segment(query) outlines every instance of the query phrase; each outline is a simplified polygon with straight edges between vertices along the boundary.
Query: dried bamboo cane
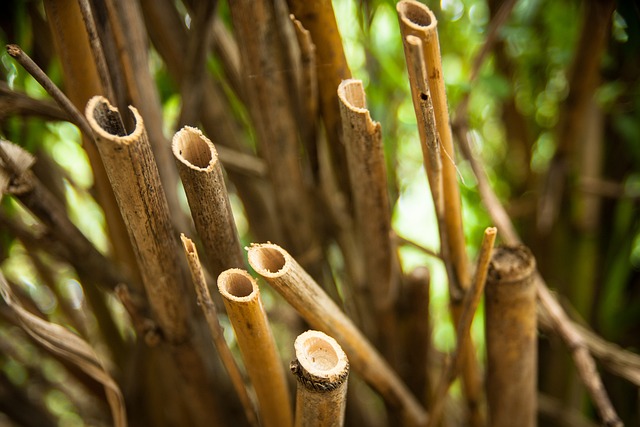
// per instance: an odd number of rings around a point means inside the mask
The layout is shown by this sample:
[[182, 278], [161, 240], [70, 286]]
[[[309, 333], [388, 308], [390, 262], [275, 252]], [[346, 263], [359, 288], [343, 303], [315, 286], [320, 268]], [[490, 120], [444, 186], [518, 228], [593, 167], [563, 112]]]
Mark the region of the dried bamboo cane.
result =
[[189, 409], [193, 424], [203, 426], [210, 423], [217, 418], [213, 393], [202, 354], [191, 334], [189, 315], [191, 311], [185, 299], [186, 285], [182, 267], [175, 255], [178, 249], [178, 243], [172, 227], [167, 204], [142, 118], [134, 107], [129, 107], [136, 125], [132, 133], [128, 135], [122, 127], [118, 112], [105, 98], [97, 96], [89, 101], [85, 114], [93, 130], [96, 142], [133, 244], [142, 275], [144, 285], [152, 311], [174, 365], [180, 366], [181, 381], [172, 392], [183, 393], [185, 406]]
[[372, 120], [369, 112], [366, 108], [366, 100], [362, 82], [358, 80], [350, 79], [342, 82], [338, 88], [338, 92], [349, 175], [353, 200], [358, 241], [364, 262], [364, 278], [367, 287], [362, 289], [367, 304], [371, 304], [376, 321], [380, 342], [386, 349], [398, 347], [393, 344], [395, 325], [395, 314], [393, 310], [397, 299], [398, 286], [394, 262], [394, 252], [391, 237], [391, 219], [387, 187], [387, 177], [383, 152], [381, 128], [380, 124]]
[[433, 101], [437, 129], [440, 138], [443, 180], [443, 195], [445, 207], [445, 219], [448, 239], [447, 243], [449, 247], [456, 271], [457, 281], [455, 285], [464, 290], [468, 288], [470, 275], [462, 225], [460, 198], [458, 187], [453, 145], [441, 60], [437, 29], [437, 21], [434, 15], [428, 7], [414, 0], [405, 0], [398, 3], [397, 7], [400, 23], [400, 27], [403, 39], [409, 35], [413, 35], [421, 39], [428, 76], [428, 83]]
[[291, 427], [293, 423], [292, 411], [283, 367], [280, 361], [273, 336], [261, 300], [257, 283], [246, 271], [239, 269], [230, 269], [223, 272], [218, 278], [218, 287], [221, 294], [241, 352], [247, 372], [254, 387], [259, 404], [262, 424], [266, 427]]
[[477, 308], [484, 290], [487, 275], [497, 231], [496, 227], [489, 227], [485, 231], [478, 258], [476, 272], [474, 281], [469, 291], [465, 296], [463, 307], [463, 311], [458, 324], [457, 329], [458, 344], [454, 354], [450, 361], [442, 373], [430, 411], [430, 416], [428, 427], [438, 425], [442, 411], [444, 407], [445, 398], [451, 384], [454, 380], [457, 374], [462, 355], [465, 354], [466, 348], [470, 335], [469, 331]]
[[298, 263], [282, 248], [273, 244], [255, 244], [248, 248], [249, 263], [256, 272], [263, 277], [294, 307], [311, 326], [333, 336], [346, 352], [353, 367], [387, 402], [400, 410], [406, 423], [413, 426], [420, 426], [426, 424], [427, 416], [425, 411], [387, 363], [351, 321]]
[[243, 406], [247, 419], [251, 426], [258, 427], [259, 425], [257, 415], [253, 404], [245, 386], [242, 375], [236, 363], [232, 353], [225, 340], [223, 329], [219, 322], [217, 310], [208, 289], [198, 255], [197, 249], [191, 240], [182, 234], [181, 238], [199, 303], [206, 319], [215, 345], [222, 362], [226, 369]]
[[536, 426], [536, 416], [537, 334], [536, 307], [535, 258], [525, 246], [498, 247], [494, 252], [490, 266], [485, 291], [485, 322], [487, 353], [487, 391], [489, 419], [489, 425], [493, 427], [511, 426], [516, 419], [519, 426]]
[[[459, 198], [453, 154], [453, 149], [440, 62], [440, 55], [436, 28], [437, 22], [432, 12], [425, 6], [414, 1], [401, 1], [397, 6], [412, 92], [412, 96], [418, 119], [418, 126], [423, 148], [423, 155], [438, 219], [442, 254], [448, 276], [452, 317], [457, 327], [461, 313], [461, 305], [464, 294], [469, 285], [468, 261], [464, 245]], [[485, 423], [479, 409], [482, 392], [481, 382], [473, 344], [468, 337], [464, 337], [469, 343], [466, 351], [462, 356], [462, 378], [469, 411], [469, 421], [474, 426], [480, 426]]]
[[209, 272], [215, 277], [228, 268], [240, 268], [244, 266], [243, 256], [224, 180], [222, 167], [219, 161], [216, 149], [213, 144], [199, 129], [187, 126], [174, 135], [172, 144], [173, 154], [176, 159], [179, 174], [185, 190], [195, 226], [204, 246], [207, 257]]
[[291, 362], [290, 368], [297, 380], [295, 427], [343, 427], [346, 404], [347, 381], [349, 372], [349, 364], [345, 353], [334, 339], [321, 332], [310, 330], [298, 336], [294, 343], [295, 353], [297, 359]]

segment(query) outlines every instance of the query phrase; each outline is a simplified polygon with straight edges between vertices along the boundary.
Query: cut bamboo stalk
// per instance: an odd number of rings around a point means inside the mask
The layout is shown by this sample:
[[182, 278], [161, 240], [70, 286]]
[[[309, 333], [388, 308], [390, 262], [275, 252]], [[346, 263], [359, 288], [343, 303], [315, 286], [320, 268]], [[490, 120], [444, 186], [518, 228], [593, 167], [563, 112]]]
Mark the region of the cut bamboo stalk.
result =
[[493, 427], [510, 426], [517, 420], [519, 426], [536, 426], [537, 329], [536, 310], [535, 258], [525, 246], [498, 247], [494, 252], [489, 270], [485, 294], [485, 328], [487, 351], [487, 392], [489, 425]]
[[[448, 115], [440, 64], [440, 57], [435, 16], [427, 7], [414, 1], [402, 1], [397, 6], [412, 92], [412, 96], [417, 115], [419, 132], [423, 146], [423, 154], [438, 220], [442, 255], [448, 276], [452, 318], [457, 327], [461, 311], [461, 303], [469, 283], [468, 261], [464, 245], [459, 198]], [[484, 422], [480, 407], [482, 396], [481, 380], [473, 346], [469, 338], [465, 337], [469, 342], [466, 353], [461, 355], [462, 359], [463, 385], [469, 411], [469, 421], [472, 426], [483, 426]]]
[[191, 311], [185, 299], [186, 284], [182, 266], [175, 255], [178, 250], [178, 243], [172, 227], [167, 204], [142, 118], [135, 108], [130, 108], [136, 127], [129, 136], [122, 127], [118, 111], [103, 97], [97, 96], [89, 101], [85, 114], [94, 132], [96, 142], [132, 241], [142, 275], [144, 285], [153, 315], [173, 364], [180, 367], [180, 383], [169, 392], [181, 394], [192, 418], [193, 425], [204, 426], [217, 419], [214, 396], [201, 351], [192, 336], [189, 315]]
[[346, 148], [347, 162], [353, 202], [358, 250], [363, 259], [364, 274], [362, 278], [365, 283], [355, 284], [357, 294], [365, 298], [359, 298], [368, 308], [359, 310], [361, 315], [373, 316], [376, 330], [370, 337], [394, 364], [397, 358], [392, 356], [397, 347], [395, 307], [398, 291], [397, 275], [394, 261], [395, 253], [391, 236], [391, 219], [387, 186], [387, 177], [383, 151], [381, 128], [380, 124], [372, 120], [366, 105], [366, 99], [361, 80], [349, 79], [342, 82], [338, 88], [338, 93], [343, 129], [343, 137]]
[[344, 423], [349, 367], [347, 356], [336, 341], [322, 332], [310, 330], [298, 336], [294, 344], [296, 359], [291, 362], [290, 368], [297, 380], [296, 406], [295, 427], [342, 427]]
[[425, 425], [427, 418], [426, 412], [386, 362], [372, 345], [333, 301], [295, 260], [288, 252], [275, 244], [255, 244], [248, 248], [248, 257], [251, 267], [282, 295], [302, 316], [314, 328], [333, 336], [345, 351], [353, 368], [391, 405], [400, 410], [406, 423], [413, 426]]
[[455, 267], [457, 279], [456, 286], [463, 290], [469, 288], [469, 268], [463, 233], [460, 198], [458, 187], [453, 145], [441, 60], [437, 29], [437, 21], [432, 11], [426, 6], [414, 0], [403, 0], [397, 4], [401, 32], [403, 39], [410, 35], [418, 37], [422, 42], [423, 52], [428, 78], [428, 83], [433, 101], [437, 130], [440, 138], [443, 180], [443, 194], [445, 209], [445, 221], [447, 230], [448, 244]]
[[461, 356], [465, 354], [470, 336], [470, 330], [473, 319], [483, 293], [490, 263], [494, 244], [497, 232], [497, 228], [489, 227], [485, 231], [478, 258], [475, 277], [471, 287], [465, 296], [463, 304], [463, 310], [457, 328], [458, 344], [453, 356], [443, 371], [438, 384], [432, 405], [430, 409], [430, 417], [428, 427], [438, 425], [444, 407], [445, 399], [450, 386], [455, 379], [458, 372], [461, 360]]
[[196, 230], [202, 241], [207, 257], [207, 265], [209, 269], [209, 273], [216, 277], [223, 271], [230, 268], [244, 268], [243, 256], [224, 179], [222, 167], [219, 161], [215, 146], [199, 129], [187, 126], [174, 135], [172, 145], [173, 152], [191, 211]]
[[[76, 0], [45, 0], [44, 5], [54, 44], [59, 57], [64, 78], [66, 94], [76, 107], [82, 111], [90, 97], [99, 94], [103, 94], [97, 69], [93, 59], [89, 41], [83, 21], [81, 10]], [[87, 154], [94, 176], [94, 182], [96, 198], [104, 211], [109, 239], [112, 246], [112, 257], [117, 260], [120, 265], [126, 267], [137, 283], [141, 283], [140, 275], [131, 243], [98, 151], [89, 137], [83, 139], [83, 147]], [[136, 284], [134, 288], [140, 291], [140, 285]]]
[[266, 427], [293, 427], [293, 420], [290, 401], [283, 367], [280, 361], [273, 336], [261, 300], [257, 283], [246, 271], [239, 269], [230, 269], [223, 272], [218, 278], [218, 287], [226, 308], [229, 319], [233, 327], [246, 369], [254, 387], [259, 404], [262, 424]]
[[236, 363], [232, 353], [225, 340], [223, 329], [219, 322], [217, 310], [209, 292], [196, 247], [191, 240], [182, 233], [181, 238], [184, 250], [188, 263], [198, 300], [198, 304], [201, 308], [205, 317], [215, 345], [222, 362], [229, 375], [234, 388], [238, 395], [243, 406], [247, 419], [252, 427], [259, 427], [258, 418], [253, 404], [245, 386], [241, 372]]

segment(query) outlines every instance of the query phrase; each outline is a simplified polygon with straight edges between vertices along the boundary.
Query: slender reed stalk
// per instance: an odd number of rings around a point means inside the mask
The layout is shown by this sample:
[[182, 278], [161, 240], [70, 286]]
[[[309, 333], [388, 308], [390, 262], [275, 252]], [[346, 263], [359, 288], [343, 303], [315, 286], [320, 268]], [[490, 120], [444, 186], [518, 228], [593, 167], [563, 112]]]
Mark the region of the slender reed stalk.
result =
[[345, 351], [353, 367], [387, 402], [400, 410], [406, 423], [413, 426], [425, 425], [428, 416], [425, 411], [387, 363], [351, 321], [298, 263], [282, 248], [273, 244], [255, 244], [248, 248], [248, 257], [250, 265], [294, 307], [311, 326], [333, 336]]
[[437, 21], [435, 16], [429, 8], [414, 0], [403, 0], [396, 5], [400, 23], [400, 28], [403, 39], [409, 35], [413, 35], [421, 39], [428, 78], [428, 83], [433, 101], [437, 129], [440, 140], [442, 165], [444, 208], [448, 242], [441, 243], [449, 246], [457, 277], [457, 282], [453, 285], [465, 291], [469, 286], [469, 269], [463, 233], [460, 198], [458, 187], [453, 145], [441, 60], [437, 29]]
[[129, 107], [136, 125], [133, 132], [127, 135], [119, 119], [119, 113], [104, 97], [93, 97], [86, 107], [86, 116], [94, 132], [96, 141], [134, 247], [152, 312], [173, 364], [181, 367], [180, 384], [166, 393], [181, 393], [195, 425], [207, 425], [217, 418], [213, 392], [201, 350], [192, 335], [189, 316], [191, 311], [185, 299], [186, 279], [182, 265], [175, 255], [178, 250], [178, 243], [173, 229], [167, 204], [142, 118], [135, 108]]
[[458, 372], [461, 356], [465, 353], [470, 335], [470, 328], [477, 308], [484, 290], [494, 244], [497, 232], [497, 228], [491, 227], [486, 229], [484, 235], [479, 254], [477, 263], [476, 274], [471, 287], [465, 296], [463, 304], [463, 310], [457, 328], [458, 344], [453, 356], [442, 373], [430, 411], [429, 427], [438, 425], [444, 406], [445, 398], [448, 391]]
[[387, 187], [387, 177], [383, 152], [381, 128], [380, 124], [373, 121], [366, 107], [366, 100], [362, 82], [358, 80], [350, 79], [342, 82], [338, 88], [338, 94], [343, 127], [343, 136], [346, 147], [348, 168], [355, 215], [355, 222], [360, 252], [364, 261], [364, 280], [367, 286], [362, 290], [367, 304], [371, 304], [376, 321], [380, 343], [385, 348], [396, 348], [393, 341], [396, 320], [394, 309], [398, 291], [397, 277], [394, 260], [395, 253], [391, 236], [391, 219]]
[[246, 271], [238, 269], [230, 269], [223, 272], [218, 278], [218, 287], [226, 308], [229, 319], [233, 327], [246, 369], [254, 387], [259, 404], [262, 424], [266, 427], [291, 427], [293, 423], [292, 411], [283, 367], [279, 358], [274, 339], [261, 300], [257, 283]]
[[536, 426], [537, 342], [535, 260], [530, 251], [524, 245], [515, 247], [500, 247], [495, 250], [490, 264], [485, 295], [485, 330], [487, 345], [487, 392], [489, 419], [489, 425], [493, 427], [511, 426], [516, 419], [520, 426]]
[[223, 271], [229, 268], [240, 268], [244, 266], [243, 255], [224, 180], [222, 167], [218, 159], [217, 151], [213, 144], [199, 129], [187, 126], [174, 135], [172, 145], [173, 153], [189, 204], [196, 229], [202, 241], [207, 257], [207, 264], [211, 274], [216, 277]]
[[294, 343], [296, 359], [291, 362], [290, 368], [297, 380], [296, 406], [295, 427], [342, 427], [345, 415], [349, 364], [345, 353], [334, 339], [321, 332], [310, 330], [298, 336]]
[[[433, 37], [432, 32], [427, 32], [430, 38], [408, 34], [404, 39], [404, 44], [414, 105], [416, 112], [423, 153], [423, 159], [433, 198], [441, 244], [441, 252], [448, 278], [452, 317], [455, 324], [459, 323], [465, 290], [460, 281], [460, 274], [466, 272], [466, 268], [461, 269], [462, 265], [467, 263], [465, 253], [465, 260], [460, 259], [450, 244], [451, 219], [452, 215], [447, 204], [447, 197], [451, 197], [450, 191], [451, 183], [447, 184], [445, 165], [450, 164], [451, 160], [443, 158], [443, 152], [447, 149], [442, 143], [442, 138], [435, 115], [435, 95], [432, 101], [432, 88], [428, 81], [429, 71], [426, 64], [429, 57], [425, 55], [425, 40]], [[473, 345], [469, 337], [457, 337], [470, 342], [468, 348], [462, 356], [462, 374], [463, 384], [469, 410], [469, 421], [474, 426], [482, 426], [484, 422], [480, 407], [482, 396], [482, 389], [480, 376]], [[405, 16], [425, 12], [420, 6], [417, 11], [412, 11], [413, 4], [398, 4], [398, 12], [400, 16], [401, 28], [405, 28], [404, 32], [411, 32], [407, 29], [416, 25]], [[431, 19], [432, 14], [420, 19]], [[462, 229], [456, 229], [453, 233], [459, 233]], [[419, 35], [422, 31], [414, 31]], [[457, 198], [457, 187], [455, 189]]]
[[217, 310], [213, 301], [206, 283], [205, 278], [195, 245], [189, 238], [182, 234], [181, 239], [198, 299], [198, 304], [202, 310], [205, 317], [215, 345], [222, 362], [229, 375], [234, 388], [238, 395], [243, 406], [247, 419], [251, 426], [258, 427], [259, 425], [258, 418], [253, 404], [246, 389], [242, 375], [224, 338], [224, 334], [223, 329], [219, 322]]

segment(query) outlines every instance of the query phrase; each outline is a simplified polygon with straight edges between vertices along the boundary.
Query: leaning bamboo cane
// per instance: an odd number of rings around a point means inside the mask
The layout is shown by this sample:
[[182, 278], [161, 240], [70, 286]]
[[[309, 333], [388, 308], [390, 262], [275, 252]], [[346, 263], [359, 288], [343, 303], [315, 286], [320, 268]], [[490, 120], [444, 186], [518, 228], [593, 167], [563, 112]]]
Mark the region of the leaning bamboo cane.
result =
[[397, 375], [346, 315], [341, 311], [333, 301], [295, 260], [282, 248], [273, 244], [255, 244], [248, 248], [249, 263], [256, 272], [263, 277], [294, 307], [311, 326], [333, 336], [346, 352], [353, 367], [387, 402], [400, 410], [406, 423], [415, 426], [425, 425], [427, 418], [427, 414]]
[[123, 218], [127, 226], [141, 272], [144, 286], [152, 311], [173, 364], [180, 367], [181, 381], [175, 388], [165, 392], [181, 394], [192, 417], [193, 425], [204, 426], [217, 418], [213, 392], [201, 350], [192, 336], [189, 315], [191, 311], [185, 299], [186, 282], [182, 267], [175, 255], [178, 250], [178, 243], [172, 227], [167, 204], [142, 118], [134, 107], [129, 107], [136, 126], [132, 133], [127, 135], [117, 110], [103, 97], [96, 96], [89, 101], [85, 114], [94, 133], [95, 139]]
[[516, 419], [519, 426], [536, 426], [536, 370], [537, 357], [535, 259], [529, 250], [523, 246], [497, 248], [494, 252], [485, 289], [485, 307], [487, 354], [487, 389], [489, 416], [489, 425], [493, 427], [511, 426]]
[[393, 310], [397, 298], [398, 286], [394, 262], [394, 253], [391, 237], [391, 219], [387, 187], [387, 178], [382, 143], [381, 125], [373, 121], [367, 108], [364, 90], [360, 80], [349, 79], [342, 82], [338, 88], [338, 94], [343, 127], [343, 134], [347, 155], [347, 161], [355, 214], [355, 222], [360, 249], [364, 262], [364, 279], [367, 286], [362, 290], [367, 304], [371, 304], [376, 321], [379, 343], [390, 349], [398, 347], [393, 343], [395, 318]]
[[284, 370], [279, 358], [272, 333], [261, 300], [257, 283], [246, 271], [238, 269], [230, 269], [223, 272], [218, 278], [218, 287], [223, 299], [229, 319], [233, 327], [246, 369], [254, 387], [259, 404], [262, 422], [265, 427], [291, 427], [293, 423], [291, 404], [288, 393]]
[[346, 404], [347, 381], [349, 372], [349, 364], [345, 353], [334, 339], [318, 331], [309, 330], [298, 336], [294, 344], [296, 360], [292, 361], [290, 367], [297, 379], [296, 408], [295, 427], [343, 427]]
[[245, 414], [251, 426], [257, 427], [259, 425], [257, 416], [252, 402], [248, 394], [240, 371], [231, 351], [224, 338], [224, 333], [218, 319], [218, 313], [207, 286], [197, 250], [193, 242], [182, 233], [181, 238], [199, 303], [207, 322], [220, 358], [228, 373], [245, 411]]
[[204, 246], [207, 257], [209, 272], [215, 277], [228, 268], [240, 268], [244, 266], [243, 256], [224, 180], [222, 167], [219, 161], [216, 149], [213, 144], [199, 129], [187, 126], [174, 135], [172, 146], [173, 152], [191, 211], [195, 226]]

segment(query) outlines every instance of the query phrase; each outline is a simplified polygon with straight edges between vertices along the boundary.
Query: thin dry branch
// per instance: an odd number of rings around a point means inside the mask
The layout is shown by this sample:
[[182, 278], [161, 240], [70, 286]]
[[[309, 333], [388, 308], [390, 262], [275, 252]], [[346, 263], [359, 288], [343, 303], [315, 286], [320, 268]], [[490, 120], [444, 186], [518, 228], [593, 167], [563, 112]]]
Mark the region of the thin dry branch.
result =
[[92, 139], [93, 135], [90, 127], [83, 115], [67, 97], [51, 80], [37, 64], [16, 44], [10, 44], [6, 46], [8, 54], [19, 62], [23, 67], [45, 90], [67, 114], [71, 122], [75, 124], [83, 133], [87, 138]]
[[219, 322], [217, 310], [211, 297], [199, 259], [197, 250], [193, 242], [182, 233], [181, 238], [184, 250], [188, 263], [198, 300], [198, 304], [202, 310], [205, 317], [215, 345], [222, 362], [229, 375], [234, 388], [239, 397], [247, 418], [251, 426], [258, 427], [259, 425], [257, 414], [253, 403], [248, 393], [241, 373], [230, 349], [225, 340], [223, 329]]
[[290, 368], [297, 380], [296, 406], [295, 427], [342, 427], [345, 415], [347, 390], [347, 382], [349, 371], [349, 363], [346, 355], [338, 343], [332, 338], [321, 332], [310, 330], [303, 333], [296, 338], [294, 345], [296, 359], [290, 363]]
[[467, 341], [470, 336], [470, 328], [484, 289], [497, 231], [494, 227], [486, 228], [479, 253], [475, 277], [471, 287], [465, 296], [463, 304], [463, 310], [457, 328], [458, 344], [453, 356], [442, 373], [436, 391], [432, 405], [430, 409], [430, 417], [428, 426], [437, 426], [440, 420], [446, 396], [450, 386], [455, 379], [459, 369], [461, 357], [465, 352]]
[[244, 267], [243, 255], [224, 180], [223, 171], [217, 155], [216, 149], [211, 141], [203, 135], [199, 128], [185, 127], [174, 135], [172, 146], [179, 174], [182, 180], [194, 223], [205, 249], [209, 273], [216, 277], [223, 271], [230, 268], [239, 268]]
[[230, 269], [223, 272], [218, 278], [218, 288], [223, 299], [231, 323], [233, 327], [246, 369], [254, 387], [259, 404], [262, 424], [266, 427], [289, 427], [293, 426], [292, 408], [288, 393], [284, 370], [278, 355], [275, 343], [261, 299], [257, 283], [246, 271], [238, 269]]
[[334, 302], [296, 261], [292, 256], [279, 246], [272, 244], [255, 244], [248, 248], [248, 257], [250, 265], [294, 307], [311, 326], [334, 337], [346, 352], [353, 367], [389, 404], [400, 410], [406, 423], [412, 426], [423, 426], [427, 420], [427, 413], [378, 352]]
[[4, 121], [7, 117], [16, 116], [38, 116], [48, 120], [57, 120], [64, 121], [68, 120], [68, 115], [54, 102], [36, 99], [31, 97], [26, 94], [17, 91], [11, 90], [6, 82], [0, 81], [0, 121]]

